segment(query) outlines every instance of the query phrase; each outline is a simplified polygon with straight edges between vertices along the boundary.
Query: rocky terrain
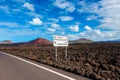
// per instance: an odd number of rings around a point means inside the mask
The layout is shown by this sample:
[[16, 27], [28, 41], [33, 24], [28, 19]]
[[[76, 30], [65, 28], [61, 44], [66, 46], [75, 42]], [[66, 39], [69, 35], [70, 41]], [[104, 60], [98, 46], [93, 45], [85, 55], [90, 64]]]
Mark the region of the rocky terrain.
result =
[[77, 74], [81, 76], [87, 77], [94, 80], [120, 80], [120, 43], [82, 43], [78, 44], [74, 44], [69, 46], [68, 49], [68, 54], [67, 61], [64, 56], [65, 56], [64, 48], [58, 48], [58, 59], [56, 62], [55, 57], [55, 50], [53, 46], [51, 45], [44, 46], [38, 45], [32, 45], [26, 46], [28, 45], [22, 46], [9, 46], [11, 45], [5, 46], [0, 46], [0, 50], [15, 55], [29, 59], [34, 60], [38, 62], [52, 66], [58, 68], [71, 72]]

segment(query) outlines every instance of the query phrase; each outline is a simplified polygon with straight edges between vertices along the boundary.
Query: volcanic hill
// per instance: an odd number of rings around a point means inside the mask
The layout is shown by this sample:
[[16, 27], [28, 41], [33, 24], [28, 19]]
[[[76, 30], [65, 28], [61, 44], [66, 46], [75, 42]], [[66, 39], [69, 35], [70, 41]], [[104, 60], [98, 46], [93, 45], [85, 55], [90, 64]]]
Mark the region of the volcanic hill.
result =
[[3, 40], [5, 41], [0, 41], [0, 44], [12, 44], [13, 42], [9, 40]]
[[71, 44], [78, 43], [92, 43], [93, 41], [89, 39], [83, 38], [81, 38], [77, 40], [70, 41]]
[[52, 42], [46, 39], [42, 38], [38, 38], [34, 40], [27, 42], [30, 44], [39, 44], [43, 45], [44, 44], [52, 44]]

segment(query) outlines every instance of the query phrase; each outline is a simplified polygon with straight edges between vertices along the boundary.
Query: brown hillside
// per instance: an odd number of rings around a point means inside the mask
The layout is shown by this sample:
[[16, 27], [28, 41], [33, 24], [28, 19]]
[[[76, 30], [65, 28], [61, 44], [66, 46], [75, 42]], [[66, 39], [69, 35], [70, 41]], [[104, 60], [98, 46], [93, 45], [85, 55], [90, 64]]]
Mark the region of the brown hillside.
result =
[[37, 39], [30, 41], [27, 43], [34, 44], [52, 44], [52, 42], [46, 39], [41, 38], [37, 38]]
[[69, 42], [71, 43], [92, 43], [93, 41], [89, 39], [84, 38], [80, 38], [80, 39], [72, 41]]
[[0, 41], [0, 44], [12, 44], [13, 42], [9, 40], [3, 40], [5, 41]]

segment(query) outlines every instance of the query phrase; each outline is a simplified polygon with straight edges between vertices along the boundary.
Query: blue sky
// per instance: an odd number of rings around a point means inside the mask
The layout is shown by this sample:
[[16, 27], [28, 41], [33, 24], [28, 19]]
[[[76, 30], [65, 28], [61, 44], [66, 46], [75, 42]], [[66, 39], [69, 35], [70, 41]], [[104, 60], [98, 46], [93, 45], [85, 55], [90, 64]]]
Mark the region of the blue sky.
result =
[[73, 40], [81, 38], [85, 38], [90, 39], [96, 41], [112, 40], [116, 39], [120, 39], [120, 0], [0, 0], [0, 41], [5, 40], [11, 40], [15, 42], [22, 42], [27, 41], [25, 42], [38, 38], [45, 38], [49, 40], [51, 40], [54, 35], [68, 36], [70, 40]]

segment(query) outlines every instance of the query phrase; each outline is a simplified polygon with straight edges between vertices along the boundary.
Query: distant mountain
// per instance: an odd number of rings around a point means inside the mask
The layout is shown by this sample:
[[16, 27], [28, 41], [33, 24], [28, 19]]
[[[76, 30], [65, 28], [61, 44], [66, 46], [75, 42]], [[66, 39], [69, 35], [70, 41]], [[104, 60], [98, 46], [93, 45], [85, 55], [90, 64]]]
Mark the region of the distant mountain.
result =
[[120, 42], [120, 39], [116, 39], [118, 40], [112, 40], [115, 42]]
[[77, 40], [70, 41], [71, 44], [78, 43], [92, 43], [93, 41], [89, 39], [83, 38], [81, 38]]
[[28, 44], [42, 44], [40, 45], [47, 44], [52, 44], [52, 42], [46, 39], [42, 38], [38, 38], [34, 40], [28, 42]]
[[101, 42], [120, 42], [120, 39], [115, 39], [117, 40], [113, 40], [103, 41]]
[[3, 40], [5, 41], [0, 41], [0, 44], [12, 44], [13, 42], [9, 40]]

